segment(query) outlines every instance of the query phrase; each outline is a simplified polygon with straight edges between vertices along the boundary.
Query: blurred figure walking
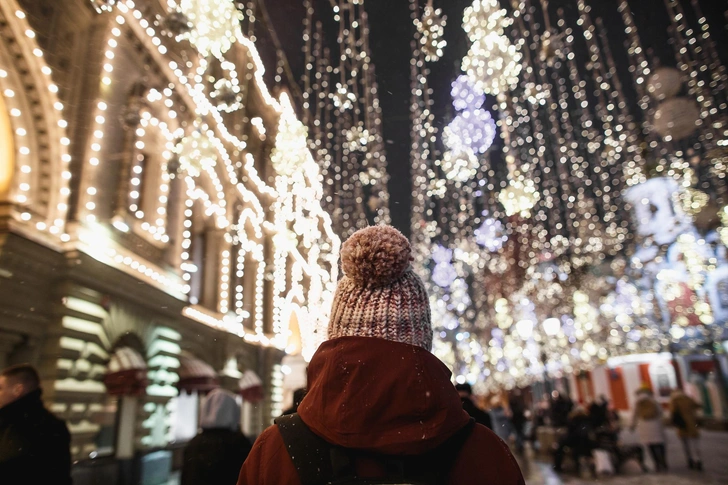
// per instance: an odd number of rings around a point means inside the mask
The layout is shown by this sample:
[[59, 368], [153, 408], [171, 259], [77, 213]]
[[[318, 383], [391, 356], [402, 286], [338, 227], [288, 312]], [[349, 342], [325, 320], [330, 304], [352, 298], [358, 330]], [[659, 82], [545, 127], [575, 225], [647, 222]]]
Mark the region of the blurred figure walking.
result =
[[473, 401], [472, 392], [472, 388], [470, 384], [464, 383], [466, 384], [457, 384], [455, 387], [459, 394], [463, 405], [463, 409], [474, 419], [476, 423], [481, 424], [489, 429], [493, 429], [492, 419], [489, 413], [478, 408]]
[[70, 435], [64, 422], [45, 409], [42, 401], [39, 375], [32, 366], [24, 364], [7, 368], [0, 375], [0, 481], [3, 485], [50, 484], [71, 485]]
[[190, 441], [184, 451], [181, 479], [181, 485], [235, 484], [241, 468], [251, 449], [251, 443], [242, 433], [240, 429], [240, 408], [233, 394], [223, 389], [215, 389], [208, 394], [204, 404], [200, 424], [203, 431]]
[[491, 400], [491, 405], [490, 414], [493, 424], [493, 430], [504, 442], [509, 443], [510, 439], [513, 434], [513, 426], [508, 412], [503, 405], [500, 397], [493, 397]]
[[526, 409], [525, 401], [520, 389], [516, 389], [511, 396], [509, 403], [511, 417], [511, 421], [515, 438], [515, 444], [517, 453], [521, 454], [524, 452], [525, 448], [526, 435], [525, 430], [527, 422]]
[[701, 406], [680, 389], [676, 389], [671, 395], [670, 406], [670, 413], [673, 425], [677, 428], [678, 435], [682, 441], [687, 461], [690, 469], [702, 470], [703, 468], [699, 443], [699, 432], [697, 418], [697, 411]]
[[573, 458], [576, 470], [576, 474], [580, 476], [582, 458], [587, 459], [591, 457], [596, 444], [592, 438], [593, 432], [588, 414], [585, 408], [581, 406], [576, 406], [567, 419], [567, 430], [566, 434], [560, 441], [557, 449], [554, 455], [554, 470], [558, 472], [562, 471], [563, 460], [566, 454], [566, 450], [569, 449]]
[[643, 386], [637, 392], [637, 399], [632, 421], [632, 430], [636, 428], [639, 437], [640, 443], [648, 448], [651, 455], [657, 472], [667, 471], [668, 467], [666, 459], [665, 436], [662, 409], [653, 396], [651, 389]]

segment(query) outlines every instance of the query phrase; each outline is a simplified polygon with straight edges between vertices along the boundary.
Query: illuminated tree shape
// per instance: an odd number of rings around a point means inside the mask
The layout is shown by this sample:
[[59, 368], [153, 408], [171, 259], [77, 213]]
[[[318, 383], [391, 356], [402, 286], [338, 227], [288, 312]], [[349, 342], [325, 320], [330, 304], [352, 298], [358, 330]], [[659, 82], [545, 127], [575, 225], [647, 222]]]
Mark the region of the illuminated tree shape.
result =
[[278, 129], [275, 146], [271, 154], [271, 163], [278, 174], [286, 176], [290, 176], [298, 172], [305, 163], [310, 154], [307, 143], [307, 130], [303, 123], [298, 120], [293, 112], [286, 111], [281, 116], [279, 120]]
[[235, 6], [231, 0], [180, 0], [179, 9], [189, 20], [193, 26], [192, 30], [181, 35], [180, 38], [189, 40], [203, 56], [207, 57], [211, 54], [216, 57], [220, 57], [231, 48], [232, 44], [236, 42], [237, 36], [241, 34], [240, 25], [244, 15]]

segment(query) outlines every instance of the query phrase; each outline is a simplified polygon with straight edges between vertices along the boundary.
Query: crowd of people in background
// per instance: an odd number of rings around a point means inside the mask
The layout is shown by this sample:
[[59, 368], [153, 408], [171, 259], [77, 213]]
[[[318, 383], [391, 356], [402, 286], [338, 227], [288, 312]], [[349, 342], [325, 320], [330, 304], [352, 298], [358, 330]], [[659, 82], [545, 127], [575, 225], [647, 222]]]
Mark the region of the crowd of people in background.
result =
[[[666, 449], [666, 428], [672, 424], [683, 445], [688, 468], [699, 471], [703, 469], [699, 443], [699, 430], [697, 415], [700, 406], [679, 388], [673, 392], [668, 403], [660, 404], [647, 384], [642, 386], [636, 392], [632, 414], [624, 421], [604, 395], [586, 404], [576, 404], [567, 396], [554, 390], [550, 397], [534, 404], [530, 410], [526, 409], [521, 391], [516, 389], [508, 397], [506, 406], [502, 397], [493, 397], [487, 410], [477, 408], [470, 384], [457, 384], [457, 388], [461, 396], [464, 408], [476, 421], [489, 427], [503, 440], [512, 445], [517, 454], [523, 454], [525, 442], [530, 442], [533, 449], [543, 456], [552, 456], [554, 470], [563, 473], [565, 460], [569, 459], [572, 469], [577, 475], [587, 470], [593, 474], [612, 474], [619, 470], [627, 461], [632, 460], [645, 472], [649, 471], [645, 457], [649, 454], [655, 472], [669, 471]], [[636, 439], [626, 444], [621, 434], [628, 428]], [[550, 435], [539, 433], [539, 429], [552, 431]]]

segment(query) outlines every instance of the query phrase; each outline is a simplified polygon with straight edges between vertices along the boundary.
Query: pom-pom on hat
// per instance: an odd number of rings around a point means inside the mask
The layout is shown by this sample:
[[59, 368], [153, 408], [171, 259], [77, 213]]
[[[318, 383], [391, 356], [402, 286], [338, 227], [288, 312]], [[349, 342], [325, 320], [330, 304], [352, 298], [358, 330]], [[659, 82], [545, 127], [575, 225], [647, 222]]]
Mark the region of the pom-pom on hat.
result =
[[423, 282], [413, 271], [410, 264], [412, 260], [410, 242], [397, 230], [389, 226], [372, 226], [355, 232], [341, 247], [341, 265], [344, 275], [337, 285], [328, 330], [328, 339], [347, 336], [375, 337], [422, 347], [431, 350], [433, 336], [429, 303]]

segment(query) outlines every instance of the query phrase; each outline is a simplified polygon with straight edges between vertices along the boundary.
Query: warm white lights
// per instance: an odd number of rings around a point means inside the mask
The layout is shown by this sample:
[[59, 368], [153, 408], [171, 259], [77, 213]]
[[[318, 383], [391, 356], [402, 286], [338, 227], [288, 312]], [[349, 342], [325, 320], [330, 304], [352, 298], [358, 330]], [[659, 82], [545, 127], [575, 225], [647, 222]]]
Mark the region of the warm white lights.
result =
[[238, 10], [232, 0], [180, 0], [178, 8], [180, 12], [186, 16], [193, 27], [189, 32], [182, 34], [182, 38], [188, 39], [199, 51], [202, 56], [206, 57], [211, 54], [219, 57], [229, 50], [240, 34], [240, 23], [243, 18], [242, 12]]

